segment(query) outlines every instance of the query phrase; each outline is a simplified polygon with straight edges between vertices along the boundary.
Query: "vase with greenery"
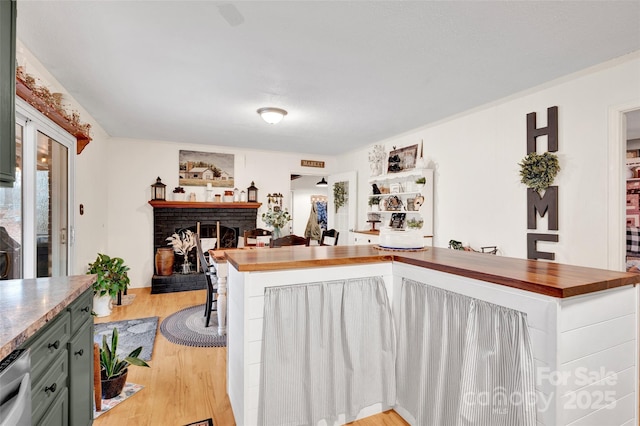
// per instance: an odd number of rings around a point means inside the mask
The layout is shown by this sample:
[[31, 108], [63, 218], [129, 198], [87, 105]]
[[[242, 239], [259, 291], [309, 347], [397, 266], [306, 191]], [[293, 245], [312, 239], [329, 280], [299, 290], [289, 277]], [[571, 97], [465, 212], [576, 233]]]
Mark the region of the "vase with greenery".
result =
[[282, 209], [275, 205], [273, 208], [262, 214], [262, 219], [266, 225], [273, 228], [272, 234], [272, 238], [276, 239], [281, 237], [281, 230], [292, 218], [287, 209]]
[[124, 262], [123, 258], [113, 257], [99, 253], [95, 261], [88, 265], [87, 274], [96, 274], [96, 280], [93, 284], [94, 302], [94, 312], [98, 316], [108, 316], [111, 311], [110, 305], [112, 299], [120, 294], [128, 288], [130, 281], [127, 272], [129, 268]]
[[143, 346], [141, 346], [133, 350], [123, 359], [117, 354], [118, 336], [118, 330], [114, 327], [111, 337], [111, 345], [109, 346], [108, 340], [106, 335], [103, 336], [102, 345], [99, 352], [100, 357], [101, 381], [102, 399], [110, 399], [120, 394], [124, 386], [128, 372], [128, 366], [133, 365], [146, 367], [150, 367], [145, 361], [139, 358]]
[[167, 244], [173, 247], [174, 252], [179, 255], [183, 256], [182, 273], [186, 274], [190, 273], [189, 252], [197, 245], [195, 240], [196, 236], [191, 230], [183, 229], [166, 238]]

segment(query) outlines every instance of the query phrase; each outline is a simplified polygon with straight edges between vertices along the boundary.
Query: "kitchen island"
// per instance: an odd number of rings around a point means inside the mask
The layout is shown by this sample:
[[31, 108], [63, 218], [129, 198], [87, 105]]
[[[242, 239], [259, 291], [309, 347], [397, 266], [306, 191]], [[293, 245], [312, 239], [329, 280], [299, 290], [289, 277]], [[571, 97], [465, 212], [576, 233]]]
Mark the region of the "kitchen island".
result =
[[91, 315], [93, 295], [92, 285], [96, 278], [95, 274], [75, 276], [1, 281], [0, 287], [0, 360], [16, 349], [29, 349], [30, 361], [31, 402], [31, 424], [56, 425], [90, 425], [93, 421], [93, 319]]
[[[396, 325], [400, 307], [397, 295], [404, 278], [525, 313], [536, 369], [537, 423], [548, 425], [568, 425], [575, 422], [595, 424], [637, 424], [637, 287], [640, 275], [538, 261], [517, 259], [437, 248], [416, 252], [380, 251], [371, 246], [299, 247], [231, 252], [226, 255], [229, 263], [228, 290], [228, 390], [237, 424], [257, 424], [260, 381], [264, 299], [265, 288], [343, 279], [379, 276], [384, 280]], [[393, 408], [410, 423], [415, 424], [413, 414], [399, 404]], [[381, 411], [385, 407], [374, 405], [363, 409], [358, 417], [365, 417]], [[577, 380], [579, 371], [592, 373], [591, 381]], [[606, 398], [597, 400], [603, 394]]]

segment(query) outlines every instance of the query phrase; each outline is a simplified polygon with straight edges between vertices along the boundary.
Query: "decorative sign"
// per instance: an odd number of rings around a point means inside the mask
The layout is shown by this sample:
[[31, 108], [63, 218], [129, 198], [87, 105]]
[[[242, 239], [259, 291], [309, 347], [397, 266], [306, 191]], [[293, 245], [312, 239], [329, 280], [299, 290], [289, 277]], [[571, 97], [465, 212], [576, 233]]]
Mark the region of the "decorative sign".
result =
[[[539, 192], [530, 188], [527, 189], [527, 219], [528, 229], [537, 229], [537, 215], [544, 217], [548, 212], [548, 230], [558, 230], [558, 186], [549, 186], [545, 191], [544, 196], [541, 196]], [[536, 139], [540, 136], [547, 136], [547, 151], [554, 152], [558, 150], [558, 106], [547, 108], [547, 127], [536, 128], [536, 113], [534, 112], [527, 114], [527, 153], [536, 152]], [[555, 260], [555, 253], [538, 251], [537, 246], [537, 241], [558, 242], [559, 238], [558, 234], [527, 233], [527, 259], [540, 259]]]
[[324, 161], [306, 160], [302, 159], [304, 160], [301, 160], [301, 166], [306, 167], [310, 167], [323, 168], [325, 167], [325, 163]]

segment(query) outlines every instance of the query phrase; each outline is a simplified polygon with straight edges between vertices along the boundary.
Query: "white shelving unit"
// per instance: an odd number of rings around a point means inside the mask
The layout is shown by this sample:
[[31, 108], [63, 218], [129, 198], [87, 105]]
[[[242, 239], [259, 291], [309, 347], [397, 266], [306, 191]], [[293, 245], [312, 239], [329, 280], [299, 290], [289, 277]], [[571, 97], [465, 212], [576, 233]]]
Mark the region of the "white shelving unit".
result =
[[[379, 211], [373, 210], [370, 205], [367, 212], [380, 214], [381, 220], [381, 226], [387, 226], [393, 213], [406, 213], [407, 220], [411, 218], [423, 220], [422, 232], [425, 237], [433, 237], [433, 194], [434, 182], [433, 177], [434, 173], [433, 169], [413, 169], [407, 171], [385, 174], [369, 178], [367, 182], [371, 185], [376, 184], [380, 189], [385, 188], [389, 188], [390, 193], [373, 194], [371, 188], [368, 198], [379, 197], [381, 198]], [[391, 210], [385, 209], [385, 200], [394, 196], [399, 198], [402, 204], [401, 210]], [[377, 243], [377, 236], [367, 235], [360, 235], [356, 232], [354, 235], [354, 243]], [[418, 210], [413, 210], [407, 208], [408, 200], [415, 198], [419, 196], [424, 197], [424, 201]], [[427, 180], [422, 188], [418, 189], [415, 182], [419, 177], [423, 177]], [[391, 192], [392, 187], [395, 187], [396, 192]]]

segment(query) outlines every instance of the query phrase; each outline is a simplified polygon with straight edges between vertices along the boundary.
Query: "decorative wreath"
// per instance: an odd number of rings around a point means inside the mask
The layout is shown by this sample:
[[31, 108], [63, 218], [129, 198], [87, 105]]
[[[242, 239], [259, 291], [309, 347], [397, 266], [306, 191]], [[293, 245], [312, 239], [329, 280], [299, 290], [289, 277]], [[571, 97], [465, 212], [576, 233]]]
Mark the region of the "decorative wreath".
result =
[[337, 215], [339, 208], [345, 205], [347, 201], [348, 196], [347, 191], [346, 182], [336, 182], [333, 186], [334, 199], [335, 211]]
[[526, 186], [537, 191], [544, 190], [551, 186], [556, 176], [560, 169], [558, 157], [554, 154], [547, 152], [540, 154], [533, 152], [527, 155], [519, 164], [521, 168], [520, 172], [521, 180]]

